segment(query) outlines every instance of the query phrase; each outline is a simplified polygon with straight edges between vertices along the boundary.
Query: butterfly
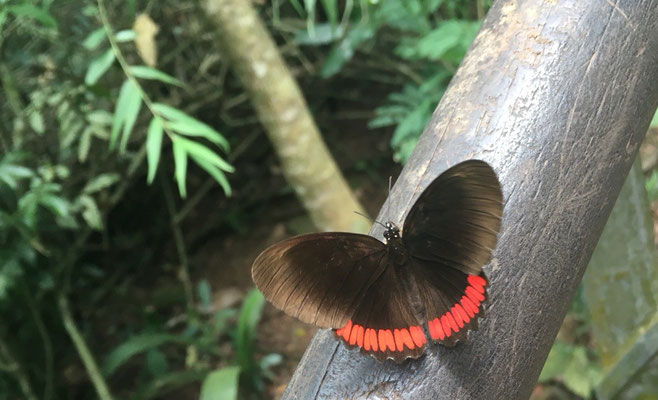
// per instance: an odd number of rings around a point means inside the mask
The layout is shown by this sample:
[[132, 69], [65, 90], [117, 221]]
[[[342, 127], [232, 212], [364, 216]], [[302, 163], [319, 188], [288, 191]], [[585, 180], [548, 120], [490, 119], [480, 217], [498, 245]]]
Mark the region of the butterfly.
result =
[[477, 329], [477, 319], [483, 315], [489, 282], [481, 268], [489, 261], [496, 244], [503, 210], [501, 186], [493, 169], [483, 160], [467, 160], [448, 169], [433, 181], [419, 197], [408, 213], [401, 230], [392, 220], [383, 224], [385, 243], [371, 236], [352, 233], [330, 232], [301, 235], [276, 243], [263, 251], [252, 264], [252, 277], [257, 287], [274, 306], [303, 322], [334, 330], [335, 336], [349, 348], [355, 348], [380, 360], [391, 359], [397, 362], [423, 355], [429, 342], [452, 346], [467, 337], [469, 331]]

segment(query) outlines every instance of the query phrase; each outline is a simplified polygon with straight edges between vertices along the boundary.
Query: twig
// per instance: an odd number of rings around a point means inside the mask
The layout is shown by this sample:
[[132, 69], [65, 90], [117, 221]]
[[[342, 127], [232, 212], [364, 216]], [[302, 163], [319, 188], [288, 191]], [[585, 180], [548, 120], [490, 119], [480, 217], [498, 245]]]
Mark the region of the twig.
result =
[[28, 377], [20, 363], [15, 358], [12, 354], [10, 349], [11, 347], [6, 342], [4, 336], [0, 335], [0, 370], [4, 370], [16, 379], [24, 395], [27, 400], [38, 400], [38, 399], [33, 390]]
[[43, 342], [43, 349], [45, 361], [45, 380], [43, 400], [48, 400], [52, 398], [53, 392], [53, 369], [54, 361], [52, 343], [35, 302], [27, 286], [23, 284], [22, 289], [26, 304], [32, 315], [35, 324]]
[[72, 315], [66, 295], [60, 291], [57, 296], [58, 307], [65, 327], [85, 367], [100, 400], [112, 400], [113, 398], [96, 362], [81, 333], [78, 328]]
[[176, 220], [176, 211], [171, 187], [167, 179], [161, 178], [165, 201], [171, 220], [171, 226], [178, 255], [180, 264], [179, 277], [183, 285], [186, 297], [188, 309], [194, 309], [194, 299], [192, 285], [190, 278], [188, 261], [186, 248], [182, 232], [179, 224]]

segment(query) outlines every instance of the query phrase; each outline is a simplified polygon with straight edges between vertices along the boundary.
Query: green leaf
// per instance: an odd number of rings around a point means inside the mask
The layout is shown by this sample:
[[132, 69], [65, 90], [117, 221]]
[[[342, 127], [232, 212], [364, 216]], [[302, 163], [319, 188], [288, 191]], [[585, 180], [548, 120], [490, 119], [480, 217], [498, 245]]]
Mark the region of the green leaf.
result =
[[175, 168], [175, 179], [176, 179], [181, 197], [186, 197], [186, 186], [185, 182], [186, 178], [187, 162], [187, 154], [183, 145], [182, 146], [179, 137], [172, 137], [173, 145], [173, 149]]
[[95, 30], [89, 34], [82, 44], [85, 49], [89, 50], [94, 50], [102, 43], [106, 36], [105, 29], [101, 27]]
[[91, 228], [99, 231], [103, 229], [102, 216], [98, 207], [96, 203], [92, 197], [87, 195], [83, 195], [78, 198], [79, 203], [83, 206], [82, 216], [85, 221], [89, 226]]
[[330, 43], [342, 37], [344, 33], [344, 30], [342, 26], [336, 26], [328, 23], [316, 24], [313, 36], [311, 36], [308, 30], [304, 29], [300, 30], [295, 36], [294, 41], [301, 45], [321, 45]]
[[80, 139], [78, 146], [78, 162], [84, 163], [88, 156], [90, 148], [91, 142], [91, 138], [93, 130], [88, 126], [83, 132]]
[[212, 301], [212, 293], [210, 285], [206, 279], [203, 279], [198, 282], [197, 286], [197, 290], [198, 294], [201, 304], [204, 308], [209, 309], [211, 305]]
[[114, 374], [118, 368], [131, 358], [136, 355], [150, 349], [156, 348], [166, 343], [174, 342], [175, 343], [188, 343], [189, 341], [179, 336], [161, 333], [144, 333], [132, 337], [122, 343], [113, 350], [110, 353], [105, 359], [103, 363], [102, 370], [104, 376], [109, 377]]
[[90, 86], [96, 84], [102, 75], [110, 68], [113, 63], [115, 59], [115, 54], [111, 48], [95, 59], [90, 63], [89, 67], [85, 76], [85, 84]]
[[322, 66], [320, 73], [323, 78], [327, 78], [337, 73], [352, 57], [356, 49], [365, 41], [373, 37], [376, 31], [376, 27], [370, 24], [363, 23], [351, 29], [347, 34], [330, 52]]
[[184, 87], [183, 83], [179, 80], [165, 73], [154, 68], [149, 67], [147, 66], [140, 65], [136, 66], [131, 66], [130, 70], [134, 76], [144, 79], [156, 80], [181, 87]]
[[195, 162], [217, 181], [224, 191], [226, 196], [229, 197], [233, 194], [229, 183], [224, 173], [220, 169], [213, 165], [203, 160], [199, 159], [195, 159]]
[[175, 108], [165, 104], [159, 103], [153, 103], [153, 109], [163, 117], [169, 120], [165, 126], [169, 129], [186, 136], [194, 136], [203, 137], [220, 146], [227, 153], [230, 148], [228, 141], [218, 132], [211, 127], [202, 122]]
[[110, 149], [114, 149], [119, 136], [119, 132], [122, 132], [121, 143], [121, 152], [125, 151], [128, 139], [135, 122], [141, 106], [141, 98], [139, 90], [130, 80], [126, 80], [121, 87], [114, 116], [110, 138]]
[[18, 17], [25, 17], [33, 19], [39, 22], [44, 26], [50, 28], [57, 28], [57, 23], [55, 19], [46, 11], [40, 8], [25, 2], [26, 3], [7, 7], [8, 11]]
[[105, 173], [97, 176], [87, 183], [87, 185], [83, 188], [82, 192], [86, 194], [93, 194], [105, 189], [113, 185], [120, 180], [119, 174], [113, 173]]
[[204, 161], [221, 169], [227, 172], [234, 172], [234, 168], [206, 146], [190, 140], [178, 136], [176, 140], [195, 161]]
[[31, 127], [36, 133], [40, 135], [44, 133], [45, 131], [45, 127], [42, 115], [39, 110], [32, 110], [29, 114], [29, 123]]
[[146, 144], [147, 158], [148, 168], [147, 181], [150, 185], [153, 181], [158, 165], [161, 152], [161, 147], [163, 132], [162, 119], [156, 116], [154, 116], [151, 121], [148, 128]]
[[130, 398], [141, 400], [148, 400], [154, 398], [163, 398], [164, 394], [185, 386], [189, 387], [191, 383], [202, 380], [207, 375], [207, 371], [187, 370], [180, 371], [175, 371], [157, 377], [149, 382], [144, 386], [139, 388], [135, 394]]
[[339, 12], [337, 2], [336, 0], [321, 0], [323, 7], [331, 26], [336, 27], [338, 23], [338, 14]]
[[257, 289], [253, 289], [246, 296], [239, 315], [237, 330], [235, 338], [235, 347], [238, 363], [245, 372], [252, 367], [254, 349], [253, 348], [253, 341], [256, 331], [256, 326], [260, 318], [263, 305], [264, 305], [264, 297]]
[[141, 107], [142, 101], [141, 95], [139, 89], [135, 85], [131, 83], [131, 91], [129, 97], [129, 102], [127, 106], [121, 138], [120, 147], [120, 153], [125, 153], [128, 141], [139, 113]]
[[127, 42], [132, 41], [136, 38], [136, 33], [132, 30], [124, 30], [117, 32], [115, 35], [115, 40], [118, 42]]
[[90, 112], [86, 115], [87, 119], [90, 123], [99, 125], [104, 126], [108, 126], [112, 124], [113, 118], [112, 114], [104, 110], [96, 110]]
[[236, 400], [238, 392], [238, 381], [240, 369], [237, 367], [226, 367], [213, 371], [207, 375], [203, 382], [201, 390], [200, 400]]
[[147, 351], [146, 356], [146, 365], [147, 369], [151, 375], [155, 377], [164, 375], [168, 369], [168, 364], [166, 356], [163, 352], [156, 348], [152, 348]]

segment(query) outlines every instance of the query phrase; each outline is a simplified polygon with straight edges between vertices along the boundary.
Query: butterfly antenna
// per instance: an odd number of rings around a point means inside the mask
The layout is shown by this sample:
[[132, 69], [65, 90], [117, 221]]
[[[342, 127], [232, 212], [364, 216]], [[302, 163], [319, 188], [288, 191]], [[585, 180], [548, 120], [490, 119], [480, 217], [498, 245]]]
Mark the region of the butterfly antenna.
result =
[[390, 206], [391, 196], [390, 198], [391, 193], [392, 181], [392, 176], [389, 176], [388, 194], [387, 203], [386, 217], [387, 221], [390, 221]]
[[371, 222], [377, 223], [378, 224], [384, 227], [387, 227], [379, 221], [375, 220], [374, 221], [369, 218], [368, 216], [361, 213], [357, 211], [355, 211], [353, 212], [367, 219]]

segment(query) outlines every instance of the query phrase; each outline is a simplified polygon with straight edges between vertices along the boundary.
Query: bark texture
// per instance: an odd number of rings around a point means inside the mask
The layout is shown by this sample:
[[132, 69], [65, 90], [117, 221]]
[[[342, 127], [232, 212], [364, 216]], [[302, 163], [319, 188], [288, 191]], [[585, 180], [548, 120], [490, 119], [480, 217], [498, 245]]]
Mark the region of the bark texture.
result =
[[205, 10], [218, 29], [218, 36], [235, 73], [249, 94], [259, 117], [281, 161], [284, 174], [307, 210], [317, 228], [324, 231], [341, 231], [366, 232], [370, 227], [368, 221], [353, 212], [365, 213], [350, 189], [330, 154], [310, 113], [300, 89], [284, 62], [275, 44], [249, 0], [207, 0], [204, 4]]
[[[451, 349], [434, 345], [423, 358], [402, 364], [382, 363], [348, 350], [334, 340], [328, 330], [316, 334], [284, 394], [283, 399], [343, 398], [404, 399], [519, 399], [528, 398], [645, 133], [658, 101], [658, 1], [642, 0], [499, 0], [492, 7], [479, 33], [388, 199], [394, 221], [401, 223], [416, 198], [433, 179], [449, 167], [465, 159], [478, 158], [489, 162], [499, 175], [503, 187], [505, 206], [499, 243], [491, 263], [484, 268], [491, 281], [490, 298], [486, 314], [477, 332], [472, 332], [468, 342]], [[375, 227], [370, 233], [381, 239], [381, 227]]]

